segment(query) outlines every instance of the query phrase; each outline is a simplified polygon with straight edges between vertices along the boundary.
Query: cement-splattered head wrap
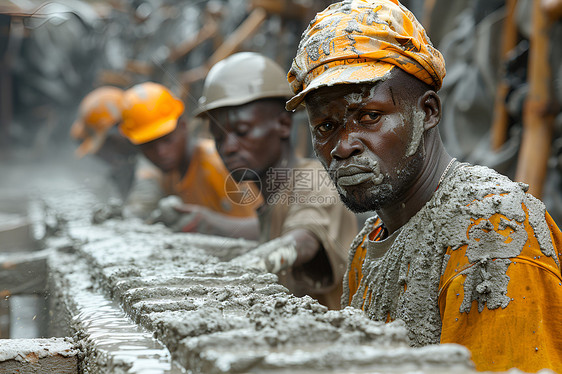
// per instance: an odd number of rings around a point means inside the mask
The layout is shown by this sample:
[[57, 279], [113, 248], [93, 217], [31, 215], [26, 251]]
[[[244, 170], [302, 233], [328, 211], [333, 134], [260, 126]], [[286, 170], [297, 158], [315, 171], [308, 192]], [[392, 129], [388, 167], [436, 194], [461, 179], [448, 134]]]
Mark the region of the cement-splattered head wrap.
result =
[[445, 64], [441, 53], [433, 47], [423, 27], [412, 14], [396, 0], [347, 0], [331, 5], [323, 11], [317, 14], [303, 34], [297, 52], [288, 75], [288, 81], [295, 95], [286, 104], [287, 110], [293, 110], [303, 101], [306, 94], [320, 87], [339, 84], [375, 82], [385, 77], [396, 66], [438, 90], [445, 75]]

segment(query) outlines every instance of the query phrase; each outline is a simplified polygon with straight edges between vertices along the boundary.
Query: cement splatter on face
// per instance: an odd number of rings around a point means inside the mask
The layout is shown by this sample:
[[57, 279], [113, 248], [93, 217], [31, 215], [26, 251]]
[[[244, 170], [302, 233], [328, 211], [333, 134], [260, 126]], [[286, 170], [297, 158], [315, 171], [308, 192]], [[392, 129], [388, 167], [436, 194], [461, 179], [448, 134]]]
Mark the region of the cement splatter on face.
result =
[[[361, 92], [351, 93], [347, 94], [343, 97], [346, 102], [351, 105], [359, 106], [365, 102], [373, 100], [378, 86], [379, 85], [375, 84], [370, 87], [366, 86], [361, 86]], [[381, 78], [380, 81], [387, 79], [385, 77]]]
[[[404, 114], [400, 111], [399, 115], [402, 120], [402, 126], [412, 126], [412, 132], [411, 137], [404, 155], [402, 161], [393, 166], [394, 178], [388, 173], [381, 172], [379, 163], [375, 160], [364, 155], [349, 160], [351, 164], [363, 165], [374, 171], [374, 176], [370, 178], [371, 186], [366, 187], [360, 192], [355, 190], [353, 196], [346, 188], [369, 180], [365, 175], [361, 175], [361, 180], [353, 180], [334, 178], [337, 167], [332, 165], [329, 170], [343, 202], [354, 212], [363, 212], [377, 210], [390, 203], [394, 203], [421, 167], [425, 153], [423, 146], [425, 112], [412, 105]], [[363, 87], [361, 92], [350, 93], [343, 97], [348, 104], [342, 119], [343, 123], [349, 123], [352, 115], [356, 114], [361, 106], [373, 100], [377, 89], [377, 85], [369, 87]], [[388, 121], [388, 123], [384, 122], [378, 131], [385, 132], [396, 132], [393, 122]], [[347, 108], [354, 107], [352, 111]]]
[[[413, 156], [418, 149], [421, 142], [423, 138], [424, 128], [425, 113], [419, 108], [415, 107], [411, 109], [412, 111], [412, 136], [410, 144], [407, 152], [406, 157]], [[404, 123], [409, 123], [405, 120], [403, 120]]]
[[[372, 204], [376, 204], [378, 198], [372, 198], [371, 194], [384, 198], [392, 193], [392, 186], [388, 184], [383, 185], [383, 181], [389, 177], [382, 173], [378, 161], [363, 155], [359, 155], [352, 158], [346, 167], [342, 168], [333, 164], [328, 170], [328, 172], [335, 185], [340, 197], [346, 206], [351, 210], [355, 212], [374, 210], [369, 208]], [[357, 186], [365, 183], [366, 188], [356, 188], [354, 193], [349, 193], [346, 188]], [[343, 176], [342, 174], [349, 174], [353, 170], [362, 169], [366, 172]], [[361, 196], [356, 196], [360, 192]]]

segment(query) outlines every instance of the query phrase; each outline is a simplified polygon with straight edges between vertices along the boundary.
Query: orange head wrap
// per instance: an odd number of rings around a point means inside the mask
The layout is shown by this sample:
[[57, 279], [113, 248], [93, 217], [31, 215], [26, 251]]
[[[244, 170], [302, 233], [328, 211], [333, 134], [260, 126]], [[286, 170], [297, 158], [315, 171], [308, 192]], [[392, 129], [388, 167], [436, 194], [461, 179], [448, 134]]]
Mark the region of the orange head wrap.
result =
[[331, 85], [375, 82], [386, 77], [395, 66], [400, 68], [438, 90], [445, 75], [445, 65], [441, 53], [433, 47], [423, 27], [412, 14], [396, 0], [347, 0], [331, 5], [317, 15], [304, 32], [295, 57], [288, 75], [288, 81], [295, 95], [287, 103], [287, 110], [294, 110], [303, 101], [306, 94], [318, 88]]

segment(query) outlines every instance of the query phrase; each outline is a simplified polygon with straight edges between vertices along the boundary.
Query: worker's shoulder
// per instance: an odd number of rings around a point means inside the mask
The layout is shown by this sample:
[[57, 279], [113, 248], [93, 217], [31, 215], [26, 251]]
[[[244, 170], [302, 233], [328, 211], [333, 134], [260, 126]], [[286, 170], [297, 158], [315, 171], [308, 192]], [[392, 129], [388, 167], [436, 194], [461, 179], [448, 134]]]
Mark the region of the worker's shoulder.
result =
[[538, 199], [527, 193], [528, 185], [513, 181], [509, 178], [488, 167], [463, 163], [456, 168], [445, 183], [439, 188], [431, 206], [442, 212], [449, 211], [458, 216], [470, 217], [474, 219], [481, 218], [488, 218], [496, 214], [500, 214], [511, 219], [522, 222], [528, 214], [533, 222], [544, 221], [546, 209], [543, 203]]
[[488, 167], [479, 165], [473, 165], [466, 163], [461, 163], [452, 173], [447, 183], [443, 183], [443, 188], [438, 189], [444, 194], [449, 195], [453, 194], [457, 198], [464, 204], [468, 204], [474, 201], [480, 201], [488, 197], [495, 196], [504, 196], [517, 197], [524, 200], [528, 189], [528, 185], [518, 182], [513, 181], [508, 177]]
[[335, 187], [331, 181], [330, 177], [328, 173], [323, 166], [317, 159], [305, 158], [298, 158], [293, 169], [293, 175], [295, 178], [304, 177], [308, 174], [309, 175], [313, 175], [314, 177], [313, 181], [316, 183], [324, 184], [329, 187], [335, 189]]
[[195, 145], [195, 151], [200, 152], [205, 154], [209, 154], [214, 156], [215, 154], [218, 155], [218, 153], [216, 149], [214, 140], [206, 138], [200, 138], [196, 140]]
[[197, 159], [199, 163], [206, 165], [209, 164], [218, 171], [222, 174], [227, 172], [223, 162], [216, 148], [214, 140], [205, 138], [200, 138], [195, 142], [193, 154], [193, 159]]

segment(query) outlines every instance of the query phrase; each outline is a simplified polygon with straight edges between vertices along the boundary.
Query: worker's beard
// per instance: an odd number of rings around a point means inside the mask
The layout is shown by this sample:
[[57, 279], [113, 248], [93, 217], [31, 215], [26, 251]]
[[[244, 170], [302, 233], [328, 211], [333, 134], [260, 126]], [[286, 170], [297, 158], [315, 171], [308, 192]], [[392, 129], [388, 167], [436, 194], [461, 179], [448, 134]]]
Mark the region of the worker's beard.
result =
[[387, 174], [384, 174], [384, 178], [382, 183], [378, 185], [371, 185], [365, 188], [360, 188], [350, 189], [346, 191], [339, 187], [337, 187], [338, 192], [343, 203], [354, 213], [360, 213], [379, 210], [389, 206], [398, 202], [411, 184], [411, 182], [419, 172], [423, 162], [423, 158], [420, 153], [416, 153], [415, 155], [409, 158], [407, 164], [401, 170], [399, 176], [393, 179]]

